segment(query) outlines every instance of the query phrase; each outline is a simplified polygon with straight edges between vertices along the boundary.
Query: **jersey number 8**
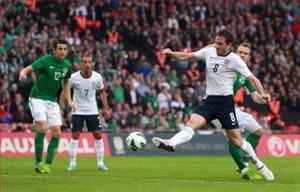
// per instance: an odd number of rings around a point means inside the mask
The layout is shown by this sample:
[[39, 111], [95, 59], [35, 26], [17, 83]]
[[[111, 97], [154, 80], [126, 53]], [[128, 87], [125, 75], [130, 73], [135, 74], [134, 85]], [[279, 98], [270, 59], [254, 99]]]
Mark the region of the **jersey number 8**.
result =
[[218, 70], [219, 64], [215, 64], [214, 69], [213, 67], [213, 72], [215, 72], [215, 74]]

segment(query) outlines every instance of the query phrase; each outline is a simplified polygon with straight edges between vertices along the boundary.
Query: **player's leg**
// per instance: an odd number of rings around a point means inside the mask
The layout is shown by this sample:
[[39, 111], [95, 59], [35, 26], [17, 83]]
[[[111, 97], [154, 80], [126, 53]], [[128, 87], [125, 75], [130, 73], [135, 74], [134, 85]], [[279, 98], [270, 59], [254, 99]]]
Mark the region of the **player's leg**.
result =
[[[248, 119], [248, 120], [246, 124], [245, 129], [249, 133], [246, 138], [246, 142], [247, 140], [252, 146], [255, 151], [256, 149], [256, 148], [259, 143], [259, 141], [263, 133], [263, 129], [261, 125], [249, 114], [245, 113], [249, 116]], [[247, 156], [246, 158], [245, 155], [243, 159], [245, 161], [243, 162], [248, 162]]]
[[204, 117], [195, 113], [193, 113], [190, 118], [186, 124], [185, 128], [183, 129], [168, 140], [161, 139], [157, 137], [152, 138], [152, 141], [156, 147], [163, 149], [170, 152], [174, 152], [177, 145], [185, 143], [191, 140], [194, 135], [194, 131], [199, 128], [203, 127], [206, 125], [206, 121]]
[[48, 171], [50, 172], [50, 168], [49, 168], [53, 161], [56, 155], [59, 143], [62, 122], [61, 118], [60, 109], [58, 104], [54, 102], [48, 102], [47, 109], [47, 115], [48, 123], [51, 133], [51, 137], [47, 150], [46, 165], [47, 165], [49, 169]]
[[77, 163], [76, 164], [77, 157], [78, 145], [81, 131], [82, 131], [84, 120], [84, 116], [82, 115], [72, 115], [71, 120], [71, 124], [72, 138], [70, 144], [70, 163], [68, 169], [69, 171], [73, 171], [76, 169]]
[[[228, 145], [230, 153], [232, 157], [237, 165], [240, 172], [242, 173], [242, 169], [243, 170], [247, 167], [244, 163], [243, 159], [244, 155], [242, 151], [237, 147], [229, 140], [228, 141]], [[235, 108], [235, 112], [237, 121], [238, 121], [239, 127], [241, 130], [245, 130], [244, 129], [248, 120], [246, 116], [243, 115], [242, 111], [241, 111], [237, 108]]]
[[44, 143], [44, 139], [47, 128], [47, 122], [46, 111], [47, 111], [45, 102], [41, 100], [30, 98], [29, 99], [29, 105], [34, 121], [36, 128], [36, 135], [34, 140], [35, 152], [35, 165], [36, 163], [35, 171], [38, 173], [45, 173], [44, 169], [45, 165], [42, 161], [43, 147]]
[[104, 147], [103, 140], [101, 134], [101, 123], [99, 115], [88, 115], [86, 118], [86, 122], [88, 130], [88, 131], [92, 132], [93, 135], [95, 140], [95, 145], [97, 160], [97, 169], [101, 171], [106, 171], [109, 169], [105, 166], [104, 161]]
[[[257, 179], [261, 179], [262, 177], [256, 173], [246, 166], [244, 161], [243, 160], [244, 155], [242, 151], [238, 148], [231, 142], [228, 139], [228, 145], [229, 151], [233, 159], [238, 167], [237, 169], [239, 173], [243, 173], [242, 172], [245, 174], [242, 174], [242, 178], [247, 179], [252, 179], [250, 180]], [[226, 137], [226, 133], [224, 129], [222, 129], [222, 125], [220, 121], [217, 119], [214, 120], [210, 122], [215, 126], [218, 131], [223, 133]], [[236, 114], [240, 126], [242, 126], [240, 123], [238, 114]], [[245, 169], [247, 170], [244, 170]], [[243, 170], [245, 171], [242, 171]]]
[[274, 178], [273, 174], [266, 166], [263, 162], [259, 160], [255, 152], [250, 144], [245, 140], [243, 140], [239, 129], [227, 129], [226, 132], [229, 139], [235, 146], [239, 148], [248, 156], [249, 156], [250, 161], [255, 165], [257, 170], [268, 180], [273, 180]]
[[220, 103], [220, 105], [216, 106], [217, 113], [217, 118], [219, 119], [222, 124], [223, 128], [225, 128], [227, 136], [230, 142], [232, 142], [236, 147], [240, 149], [248, 156], [249, 156], [251, 162], [254, 163], [258, 171], [260, 171], [267, 180], [273, 180], [274, 178], [272, 173], [258, 158], [256, 154], [251, 145], [247, 141], [242, 138], [241, 131], [239, 128], [238, 122], [236, 116], [233, 100], [228, 98], [228, 102], [223, 102], [223, 104]]
[[213, 119], [215, 119], [212, 111], [207, 102], [203, 101], [202, 104], [197, 107], [186, 124], [185, 128], [183, 129], [171, 138], [169, 140], [165, 140], [157, 137], [152, 138], [152, 141], [156, 147], [163, 149], [170, 152], [174, 152], [175, 150], [175, 146], [185, 143], [191, 140], [194, 135], [194, 131], [198, 129], [206, 126], [207, 122], [209, 122]]

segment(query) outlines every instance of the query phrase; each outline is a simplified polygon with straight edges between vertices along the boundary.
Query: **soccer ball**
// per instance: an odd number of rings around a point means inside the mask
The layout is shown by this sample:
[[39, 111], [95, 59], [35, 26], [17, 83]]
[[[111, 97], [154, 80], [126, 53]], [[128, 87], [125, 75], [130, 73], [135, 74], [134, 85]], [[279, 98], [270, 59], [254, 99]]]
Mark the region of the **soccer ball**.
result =
[[130, 133], [126, 139], [126, 143], [129, 149], [133, 150], [134, 151], [138, 151], [144, 149], [146, 145], [146, 139], [144, 135], [140, 132], [133, 132], [131, 133]]

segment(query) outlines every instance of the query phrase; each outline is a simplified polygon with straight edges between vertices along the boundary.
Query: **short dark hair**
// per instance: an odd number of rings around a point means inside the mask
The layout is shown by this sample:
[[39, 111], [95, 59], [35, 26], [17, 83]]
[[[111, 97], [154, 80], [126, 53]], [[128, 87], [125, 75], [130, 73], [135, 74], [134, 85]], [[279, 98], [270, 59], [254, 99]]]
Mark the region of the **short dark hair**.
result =
[[56, 49], [57, 48], [57, 44], [66, 44], [68, 47], [68, 41], [64, 39], [57, 39], [59, 40], [55, 40], [53, 43], [53, 48]]
[[217, 36], [220, 36], [225, 38], [225, 40], [226, 44], [233, 43], [234, 39], [233, 34], [229, 31], [225, 29], [220, 31], [217, 33]]
[[251, 51], [251, 47], [250, 44], [246, 43], [248, 42], [244, 42], [240, 44], [239, 45], [238, 47], [242, 46], [245, 47], [249, 48], [250, 52]]
[[85, 57], [93, 57], [93, 55], [90, 51], [86, 50], [84, 50], [82, 54], [82, 58]]

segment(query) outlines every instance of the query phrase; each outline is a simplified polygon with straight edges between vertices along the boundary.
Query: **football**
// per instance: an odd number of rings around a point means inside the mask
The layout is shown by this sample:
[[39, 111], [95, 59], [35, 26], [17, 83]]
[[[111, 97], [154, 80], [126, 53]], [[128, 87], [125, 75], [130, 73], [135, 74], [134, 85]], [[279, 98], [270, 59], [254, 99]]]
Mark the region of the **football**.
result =
[[130, 149], [134, 151], [138, 151], [144, 149], [146, 145], [146, 139], [144, 135], [142, 134], [144, 133], [138, 132], [133, 132], [131, 133], [130, 133], [126, 139], [126, 143], [129, 149]]

